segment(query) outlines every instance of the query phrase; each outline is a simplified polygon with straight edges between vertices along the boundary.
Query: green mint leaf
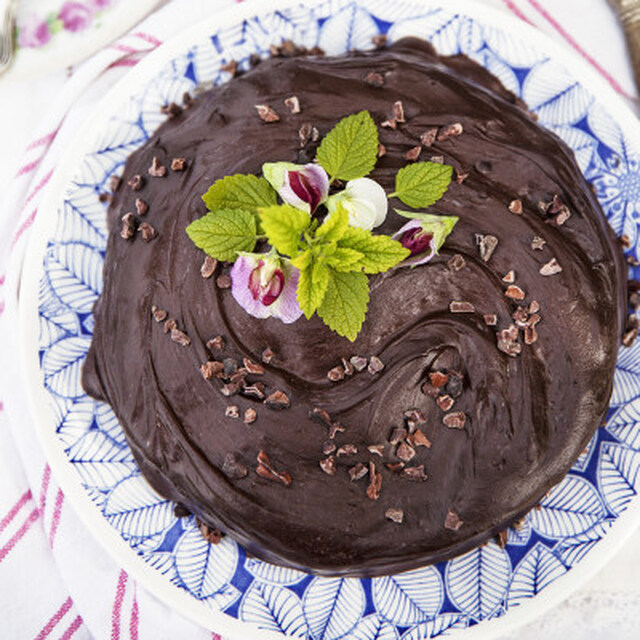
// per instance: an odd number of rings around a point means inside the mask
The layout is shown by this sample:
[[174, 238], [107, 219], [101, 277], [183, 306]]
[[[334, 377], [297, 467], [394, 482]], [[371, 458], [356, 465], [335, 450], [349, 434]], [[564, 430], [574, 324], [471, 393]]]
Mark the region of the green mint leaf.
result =
[[366, 273], [372, 274], [387, 271], [410, 255], [410, 251], [404, 247], [397, 241], [385, 235], [373, 235], [368, 231], [357, 228], [350, 228], [338, 243], [338, 248], [347, 248], [361, 253], [363, 257], [352, 267], [361, 269]]
[[317, 311], [321, 319], [333, 330], [353, 342], [356, 338], [361, 328], [365, 318], [369, 299], [369, 286], [367, 276], [361, 272], [340, 272], [332, 270], [325, 295]]
[[317, 230], [315, 234], [315, 238], [320, 238], [325, 242], [336, 242], [345, 234], [349, 227], [349, 215], [343, 204], [339, 203], [335, 211], [328, 216], [323, 223]]
[[452, 231], [459, 219], [457, 216], [445, 216], [429, 214], [418, 212], [411, 212], [398, 209], [394, 209], [397, 214], [406, 218], [421, 220], [423, 231], [433, 234], [435, 250], [437, 254], [448, 236]]
[[404, 203], [414, 208], [421, 208], [430, 206], [442, 197], [450, 184], [453, 170], [453, 166], [430, 162], [417, 162], [408, 165], [399, 170], [396, 176], [395, 192], [388, 197], [396, 196]]
[[338, 122], [332, 130], [325, 135], [317, 151], [316, 157], [318, 161], [327, 172], [331, 179], [351, 180], [366, 176], [373, 168], [377, 160], [378, 148], [378, 130], [371, 116], [368, 111], [363, 111], [344, 118]]
[[301, 241], [301, 235], [309, 226], [311, 221], [309, 213], [287, 204], [258, 209], [258, 213], [262, 228], [267, 237], [270, 244], [281, 254], [294, 257], [298, 252]]
[[309, 319], [320, 305], [325, 297], [330, 278], [330, 270], [326, 265], [319, 261], [314, 261], [309, 267], [301, 271], [296, 292], [298, 302], [307, 319]]
[[290, 259], [291, 264], [301, 271], [305, 270], [310, 266], [313, 259], [313, 255], [310, 249], [306, 249], [300, 252], [294, 257]]
[[222, 209], [207, 214], [191, 223], [185, 230], [196, 246], [217, 260], [232, 262], [236, 259], [238, 252], [251, 252], [254, 248], [257, 240], [256, 218], [252, 212], [241, 209]]
[[253, 175], [235, 174], [237, 175], [228, 176], [216, 181], [202, 197], [209, 210], [214, 211], [218, 209], [243, 209], [253, 212], [259, 207], [268, 207], [277, 203], [277, 193], [264, 178]]
[[338, 271], [344, 272], [353, 271], [358, 271], [362, 270], [362, 265], [361, 263], [364, 258], [364, 254], [354, 249], [341, 247], [337, 247], [331, 256], [329, 256], [326, 260], [327, 265]]

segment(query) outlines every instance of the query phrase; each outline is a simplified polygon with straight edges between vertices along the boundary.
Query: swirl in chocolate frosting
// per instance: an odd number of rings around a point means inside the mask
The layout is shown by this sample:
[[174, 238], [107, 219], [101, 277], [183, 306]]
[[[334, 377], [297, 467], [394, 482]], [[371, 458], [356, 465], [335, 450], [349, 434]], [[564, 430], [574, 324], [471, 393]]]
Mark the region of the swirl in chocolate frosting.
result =
[[[323, 574], [380, 575], [439, 561], [474, 547], [519, 518], [563, 477], [591, 437], [607, 409], [625, 309], [624, 267], [620, 249], [569, 148], [553, 134], [541, 128], [492, 75], [465, 57], [441, 58], [424, 42], [406, 38], [385, 50], [334, 57], [274, 59], [200, 96], [188, 109], [174, 115], [130, 158], [108, 214], [110, 233], [104, 269], [104, 291], [95, 308], [95, 333], [83, 376], [86, 390], [114, 407], [142, 472], [157, 491], [228, 534], [262, 559]], [[259, 173], [264, 161], [308, 162], [314, 155], [313, 126], [323, 135], [343, 116], [367, 109], [379, 125], [389, 118], [395, 102], [402, 101], [406, 122], [379, 128], [385, 151], [371, 175], [389, 192], [407, 151], [421, 144], [420, 160], [440, 155], [459, 177], [430, 212], [459, 216], [459, 222], [436, 258], [416, 269], [397, 269], [371, 278], [371, 301], [364, 326], [354, 344], [337, 336], [316, 317], [286, 325], [274, 319], [258, 320], [245, 313], [226, 287], [227, 265], [207, 279], [199, 273], [204, 256], [187, 238], [185, 226], [206, 212], [201, 197], [218, 178], [236, 173]], [[392, 234], [406, 221], [391, 211], [378, 233]], [[254, 107], [268, 104], [280, 116], [277, 122], [263, 122]], [[293, 114], [283, 100], [296, 95], [301, 111]], [[136, 213], [136, 197], [148, 204], [148, 212]], [[266, 347], [274, 356], [261, 362]]]

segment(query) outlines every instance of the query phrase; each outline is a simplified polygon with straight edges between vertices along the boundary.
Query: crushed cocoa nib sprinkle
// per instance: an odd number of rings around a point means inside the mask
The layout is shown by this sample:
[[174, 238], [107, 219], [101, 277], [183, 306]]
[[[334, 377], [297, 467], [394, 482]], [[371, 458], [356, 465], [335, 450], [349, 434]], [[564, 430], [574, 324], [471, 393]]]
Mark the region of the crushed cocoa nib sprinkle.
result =
[[211, 256], [206, 255], [200, 269], [201, 276], [206, 279], [210, 278], [214, 274], [217, 267], [218, 263], [217, 259], [211, 257]]
[[346, 431], [346, 428], [338, 422], [334, 422], [330, 425], [329, 429], [329, 433], [328, 435], [330, 439], [334, 439], [337, 434], [341, 433]]
[[401, 442], [398, 446], [396, 450], [396, 456], [405, 462], [409, 462], [416, 454], [415, 449], [406, 442]]
[[241, 381], [232, 381], [223, 385], [220, 390], [222, 394], [226, 397], [230, 397], [238, 393], [241, 387]]
[[463, 525], [463, 521], [461, 520], [456, 512], [450, 509], [447, 514], [444, 523], [444, 527], [449, 530], [458, 531], [461, 527]]
[[177, 323], [175, 319], [171, 319], [166, 320], [164, 324], [164, 333], [168, 333], [174, 329], [177, 328]]
[[532, 345], [537, 341], [538, 337], [537, 331], [534, 326], [529, 326], [524, 328], [524, 341], [526, 345]]
[[184, 506], [180, 504], [176, 503], [173, 509], [173, 513], [176, 518], [184, 518], [190, 516], [191, 512]]
[[128, 212], [123, 215], [122, 220], [122, 224], [121, 228], [120, 235], [123, 239], [128, 240], [132, 239], [135, 235], [136, 228], [135, 225], [135, 219], [132, 212]]
[[347, 376], [352, 376], [355, 372], [355, 368], [353, 364], [349, 361], [348, 361], [344, 358], [342, 358], [342, 364], [344, 371]]
[[326, 427], [330, 427], [333, 422], [331, 416], [326, 410], [316, 407], [309, 411], [308, 416], [311, 420], [321, 425]]
[[380, 143], [378, 145], [378, 150], [377, 157], [380, 158], [387, 154], [387, 150], [384, 144]]
[[280, 410], [285, 409], [290, 407], [290, 400], [286, 393], [280, 390], [276, 390], [267, 397], [264, 402], [268, 408], [276, 410]]
[[432, 385], [439, 388], [447, 384], [449, 378], [449, 374], [445, 372], [441, 371], [434, 371], [429, 373], [429, 379]]
[[631, 242], [630, 237], [626, 234], [622, 234], [619, 238], [620, 245], [624, 248], [622, 249], [627, 249], [631, 248]]
[[389, 443], [394, 446], [398, 444], [402, 441], [407, 437], [407, 430], [403, 428], [398, 427], [394, 427], [392, 430], [388, 439]]
[[367, 466], [360, 462], [348, 469], [349, 476], [351, 481], [354, 482], [359, 480], [366, 476], [368, 472]]
[[148, 174], [152, 177], [165, 177], [167, 173], [167, 169], [166, 166], [162, 165], [156, 155], [155, 157], [154, 155], [151, 166], [148, 169]]
[[469, 174], [464, 172], [462, 172], [457, 169], [456, 170], [456, 183], [461, 184], [465, 181]]
[[385, 511], [385, 517], [389, 520], [393, 522], [398, 524], [402, 524], [404, 517], [404, 513], [402, 509], [396, 508], [390, 508]]
[[286, 472], [279, 472], [274, 469], [270, 462], [269, 458], [264, 450], [260, 450], [257, 456], [258, 466], [256, 469], [257, 474], [267, 479], [279, 481], [286, 486], [290, 486], [292, 480], [290, 474]]
[[225, 347], [225, 341], [222, 335], [218, 335], [207, 341], [206, 346], [210, 351], [220, 351]]
[[382, 121], [380, 125], [381, 127], [386, 128], [393, 129], [393, 130], [397, 129], [397, 121], [393, 118], [389, 118], [389, 119]]
[[222, 362], [216, 361], [208, 361], [200, 365], [201, 376], [206, 380], [210, 380], [214, 378], [221, 378], [224, 374], [224, 366]]
[[[522, 349], [521, 343], [517, 341], [518, 333], [518, 328], [514, 325], [510, 325], [510, 328], [498, 332], [498, 337], [497, 346], [499, 350], [512, 357], [515, 357], [521, 353]], [[513, 330], [515, 330], [515, 337], [513, 334]]]
[[496, 326], [497, 324], [498, 319], [496, 314], [485, 314], [483, 317], [485, 324], [489, 326]]
[[235, 419], [239, 418], [240, 416], [240, 410], [238, 406], [236, 405], [230, 405], [226, 407], [225, 412], [225, 417], [229, 417]]
[[170, 167], [172, 171], [179, 172], [184, 171], [186, 167], [186, 158], [182, 157], [176, 157], [172, 159]]
[[224, 535], [219, 529], [215, 528], [211, 528], [207, 525], [200, 521], [198, 521], [198, 524], [200, 532], [203, 537], [208, 543], [216, 545], [220, 543]]
[[231, 286], [231, 279], [229, 275], [225, 274], [220, 274], [216, 279], [216, 284], [219, 289], [229, 289]]
[[445, 386], [444, 391], [453, 398], [456, 399], [462, 394], [463, 386], [463, 376], [458, 372], [449, 369], [449, 380]]
[[254, 362], [248, 358], [244, 357], [243, 360], [243, 365], [249, 374], [260, 375], [264, 374], [265, 371], [263, 366], [259, 364]]
[[563, 271], [562, 267], [558, 262], [556, 258], [554, 257], [540, 268], [539, 273], [543, 276], [550, 276], [555, 275]]
[[409, 444], [415, 448], [422, 446], [427, 448], [431, 448], [431, 441], [427, 437], [420, 429], [417, 429], [406, 438]]
[[262, 362], [266, 364], [270, 364], [274, 359], [275, 358], [275, 354], [271, 348], [267, 347], [263, 351], [261, 355]]
[[403, 417], [410, 421], [414, 422], [416, 425], [425, 424], [426, 420], [424, 415], [422, 411], [416, 408], [412, 408], [404, 411], [403, 413]]
[[451, 270], [456, 272], [462, 270], [466, 266], [466, 262], [464, 258], [461, 254], [454, 254], [448, 261], [448, 266]]
[[158, 323], [163, 322], [167, 319], [168, 314], [166, 310], [156, 307], [154, 304], [151, 309], [154, 320]]
[[398, 101], [394, 102], [392, 109], [392, 116], [394, 120], [398, 123], [404, 123], [406, 122], [403, 104], [399, 99]]
[[298, 133], [300, 142], [300, 147], [304, 147], [308, 143], [311, 138], [313, 130], [312, 125], [308, 123], [303, 123], [299, 129]]
[[224, 358], [223, 363], [225, 376], [230, 377], [238, 371], [238, 365], [236, 361], [232, 358]]
[[284, 100], [285, 106], [290, 110], [291, 114], [297, 114], [301, 112], [300, 102], [298, 97], [296, 95], [292, 95]]
[[189, 346], [191, 343], [189, 336], [185, 333], [177, 328], [172, 328], [170, 335], [172, 341], [182, 346]]
[[413, 481], [426, 481], [428, 477], [424, 470], [424, 465], [417, 466], [413, 466], [404, 468], [401, 475], [406, 478]]
[[466, 415], [461, 411], [446, 414], [443, 418], [443, 423], [446, 427], [454, 429], [464, 429], [466, 422]]
[[622, 342], [623, 346], [628, 348], [633, 345], [637, 337], [640, 323], [635, 313], [628, 316], [624, 334], [623, 333]]
[[523, 205], [521, 199], [515, 199], [510, 202], [508, 206], [508, 210], [512, 213], [520, 216], [523, 212]]
[[113, 199], [111, 195], [107, 193], [99, 193], [98, 198], [99, 202], [104, 203], [110, 203]]
[[467, 301], [451, 301], [449, 304], [449, 309], [451, 313], [471, 313], [475, 312], [475, 308], [473, 304]]
[[356, 445], [350, 443], [340, 446], [337, 451], [335, 456], [339, 457], [352, 455], [356, 455], [358, 453], [358, 449]]
[[108, 188], [112, 193], [118, 191], [122, 183], [122, 178], [116, 175], [112, 175], [109, 179], [107, 184]]
[[265, 398], [266, 394], [264, 390], [264, 386], [261, 382], [256, 382], [249, 385], [244, 385], [242, 389], [243, 395], [256, 398], [262, 400]]
[[335, 443], [336, 442], [334, 442], [330, 440], [326, 440], [323, 444], [322, 450], [324, 455], [329, 455], [335, 452], [337, 447]]
[[418, 160], [423, 146], [419, 145], [413, 147], [406, 152], [403, 157], [409, 162], [414, 162]]
[[420, 139], [423, 146], [428, 147], [432, 146], [436, 140], [438, 133], [438, 129], [435, 127], [427, 130], [421, 134]]
[[148, 243], [149, 242], [156, 238], [158, 234], [156, 230], [152, 225], [147, 222], [142, 222], [138, 228], [138, 232], [140, 232], [142, 236], [143, 241]]
[[525, 292], [517, 285], [510, 285], [505, 292], [505, 296], [513, 300], [520, 301], [524, 300], [525, 296]]
[[444, 412], [448, 411], [452, 408], [454, 404], [454, 400], [451, 396], [447, 395], [442, 395], [437, 398], [436, 403], [439, 408]]
[[373, 375], [378, 373], [382, 371], [385, 366], [381, 359], [376, 356], [371, 356], [369, 360], [368, 368], [367, 369], [369, 373]]
[[353, 366], [357, 372], [360, 372], [367, 368], [368, 363], [368, 359], [364, 357], [355, 355], [351, 357], [349, 361]]
[[457, 137], [463, 133], [463, 127], [461, 123], [457, 122], [456, 123], [452, 123], [445, 126], [440, 129], [437, 136], [437, 141], [443, 141], [453, 137]]
[[531, 242], [531, 248], [534, 250], [543, 250], [544, 245], [546, 244], [546, 239], [545, 241], [542, 237], [535, 235], [537, 236], [534, 236]]
[[140, 198], [136, 198], [135, 202], [135, 206], [137, 214], [140, 216], [144, 216], [148, 211], [149, 207], [147, 203], [143, 200]]
[[194, 101], [192, 97], [189, 92], [185, 92], [182, 99], [183, 103], [183, 107], [186, 111], [187, 110], [194, 104]]
[[507, 546], [508, 536], [508, 530], [505, 529], [501, 531], [496, 535], [496, 542], [501, 549], [503, 549]]
[[255, 422], [257, 418], [257, 413], [255, 409], [251, 408], [247, 408], [244, 413], [243, 420], [244, 424], [251, 424]]
[[330, 381], [334, 382], [338, 382], [344, 379], [345, 375], [345, 371], [343, 367], [337, 366], [327, 372], [327, 377]]
[[389, 470], [394, 473], [398, 473], [402, 471], [402, 469], [406, 466], [404, 462], [386, 462], [385, 467]]
[[228, 73], [233, 77], [236, 77], [238, 74], [238, 65], [237, 61], [232, 59], [220, 67], [221, 71], [224, 71]]
[[256, 109], [261, 120], [267, 123], [272, 123], [276, 122], [280, 120], [280, 118], [276, 111], [271, 107], [267, 105], [255, 105], [255, 109]]
[[517, 326], [522, 328], [529, 326], [528, 319], [528, 315], [527, 310], [523, 307], [518, 307], [514, 313], [512, 314], [512, 318]]
[[169, 104], [164, 105], [160, 108], [160, 112], [164, 115], [167, 115], [169, 119], [171, 119], [181, 114], [182, 112], [182, 107], [174, 102], [170, 102]]
[[336, 469], [337, 471], [335, 459], [333, 455], [329, 455], [324, 459], [319, 462], [320, 468], [328, 475], [332, 476], [336, 474]]
[[379, 34], [374, 36], [373, 36], [371, 40], [373, 45], [378, 49], [382, 49], [382, 48], [386, 47], [388, 40], [388, 36], [385, 34]]
[[138, 191], [142, 188], [144, 183], [144, 179], [139, 174], [136, 174], [127, 182], [128, 186], [134, 191]]
[[377, 471], [374, 461], [369, 461], [369, 468], [370, 482], [368, 486], [366, 491], [367, 497], [371, 500], [378, 500], [380, 495], [382, 483], [382, 474]]
[[436, 163], [440, 164], [444, 164], [444, 156], [440, 155], [433, 155], [435, 156], [431, 156], [430, 161]]
[[384, 86], [384, 76], [377, 72], [370, 71], [366, 74], [364, 78], [364, 82], [369, 85], [374, 87], [379, 88]]
[[538, 301], [537, 300], [533, 300], [530, 304], [528, 310], [530, 314], [534, 314], [540, 311], [540, 305]]
[[504, 275], [506, 276], [503, 276], [502, 281], [508, 284], [513, 284], [515, 281], [515, 270], [511, 270]]
[[494, 236], [489, 234], [485, 235], [481, 234], [476, 234], [475, 237], [481, 259], [485, 262], [489, 261], [498, 245], [498, 239]]
[[377, 456], [383, 457], [384, 453], [384, 448], [385, 448], [383, 444], [379, 444], [375, 445], [368, 445], [367, 450], [374, 455], [379, 455]]

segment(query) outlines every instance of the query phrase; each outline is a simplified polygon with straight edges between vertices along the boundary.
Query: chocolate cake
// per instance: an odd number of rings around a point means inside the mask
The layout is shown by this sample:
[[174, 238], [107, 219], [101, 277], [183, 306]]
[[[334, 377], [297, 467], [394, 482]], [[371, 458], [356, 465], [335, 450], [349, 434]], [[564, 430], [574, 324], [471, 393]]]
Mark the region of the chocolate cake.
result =
[[[167, 108], [169, 119], [129, 159], [108, 211], [109, 238], [104, 268], [104, 290], [95, 308], [95, 331], [83, 378], [87, 393], [112, 405], [144, 476], [158, 492], [197, 516], [207, 527], [225, 532], [261, 559], [322, 574], [383, 575], [450, 558], [488, 540], [522, 517], [566, 474], [606, 414], [626, 309], [625, 270], [621, 250], [569, 148], [536, 120], [493, 76], [464, 56], [440, 58], [426, 42], [406, 38], [383, 49], [335, 57], [311, 56], [273, 57], [182, 106]], [[286, 324], [275, 318], [259, 319], [247, 314], [230, 293], [229, 266], [207, 258], [190, 240], [184, 228], [207, 212], [201, 197], [217, 179], [234, 174], [259, 174], [264, 162], [310, 163], [319, 141], [342, 117], [367, 109], [377, 123], [382, 147], [372, 176], [391, 194], [396, 171], [417, 158], [452, 165], [454, 181], [430, 213], [459, 216], [459, 221], [437, 255], [427, 264], [370, 276], [370, 310], [355, 342], [336, 335], [316, 316]], [[390, 211], [379, 231], [390, 236], [407, 221]]]

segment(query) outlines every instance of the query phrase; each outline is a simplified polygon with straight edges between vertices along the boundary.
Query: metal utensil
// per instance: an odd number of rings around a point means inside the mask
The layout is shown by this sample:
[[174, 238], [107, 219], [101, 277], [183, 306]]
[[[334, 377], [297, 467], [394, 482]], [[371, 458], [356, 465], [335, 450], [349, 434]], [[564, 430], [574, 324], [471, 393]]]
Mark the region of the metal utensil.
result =
[[636, 86], [640, 92], [640, 0], [609, 0], [610, 4], [616, 12], [624, 28], [630, 58], [635, 78]]
[[16, 0], [0, 0], [0, 75], [10, 66], [12, 61], [14, 52], [14, 41], [15, 19], [18, 1]]

